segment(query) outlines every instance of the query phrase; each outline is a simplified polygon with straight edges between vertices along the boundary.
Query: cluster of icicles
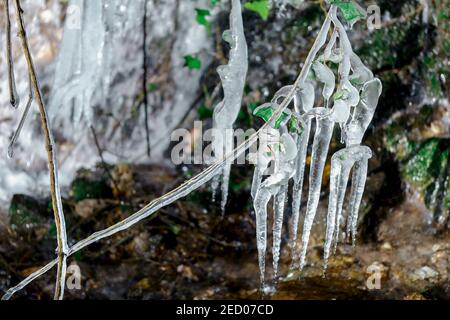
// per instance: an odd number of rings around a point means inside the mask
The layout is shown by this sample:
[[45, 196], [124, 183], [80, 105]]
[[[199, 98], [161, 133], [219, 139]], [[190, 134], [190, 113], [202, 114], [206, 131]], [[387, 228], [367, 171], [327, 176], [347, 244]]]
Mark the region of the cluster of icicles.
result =
[[[322, 55], [316, 57], [312, 64], [304, 85], [295, 92], [292, 109], [287, 108], [284, 112], [279, 125], [270, 127], [263, 142], [261, 136], [251, 192], [256, 216], [256, 230], [261, 280], [264, 284], [266, 251], [267, 245], [267, 205], [273, 197], [273, 275], [277, 278], [283, 220], [286, 202], [288, 198], [289, 183], [293, 179], [292, 196], [291, 238], [290, 243], [294, 259], [308, 146], [313, 118], [316, 122], [312, 149], [309, 176], [309, 191], [301, 241], [300, 261], [292, 265], [300, 265], [300, 270], [304, 267], [309, 239], [320, 197], [323, 173], [335, 124], [339, 124], [342, 142], [346, 146], [332, 156], [325, 246], [324, 250], [325, 270], [327, 265], [331, 249], [335, 250], [341, 235], [340, 231], [344, 221], [343, 204], [350, 173], [353, 172], [350, 199], [348, 209], [346, 234], [355, 242], [358, 214], [367, 176], [368, 160], [372, 155], [371, 148], [360, 145], [364, 135], [373, 117], [382, 89], [381, 83], [353, 51], [344, 26], [338, 18], [336, 8], [330, 10], [330, 20], [324, 30], [334, 27], [331, 38], [327, 39], [327, 32], [322, 32], [318, 43], [325, 47]], [[271, 102], [256, 109], [254, 113], [267, 108], [278, 109], [280, 101], [292, 90], [292, 86], [285, 86], [278, 91]], [[322, 88], [321, 106], [315, 106], [315, 90], [318, 86]], [[338, 65], [338, 73], [337, 78], [329, 65]]]
[[[346, 234], [355, 243], [359, 209], [366, 182], [368, 162], [372, 155], [370, 148], [361, 145], [362, 139], [373, 117], [382, 89], [381, 83], [353, 51], [344, 26], [338, 18], [336, 8], [332, 8], [316, 42], [320, 45], [315, 48], [315, 58], [307, 71], [307, 79], [301, 87], [285, 86], [277, 92], [271, 102], [261, 105], [253, 113], [266, 112], [274, 113], [280, 107], [280, 103], [294, 90], [293, 107], [284, 109], [281, 117], [259, 135], [259, 150], [250, 159], [255, 165], [251, 194], [256, 215], [256, 231], [261, 281], [264, 285], [267, 242], [267, 206], [273, 198], [273, 239], [272, 250], [274, 279], [277, 278], [284, 216], [290, 183], [292, 179], [291, 207], [292, 211], [290, 245], [294, 260], [296, 247], [306, 161], [313, 119], [316, 123], [312, 149], [309, 176], [309, 191], [302, 235], [299, 261], [292, 264], [304, 268], [311, 230], [316, 214], [321, 193], [322, 179], [331, 139], [336, 123], [340, 127], [341, 143], [345, 144], [345, 148], [335, 153], [331, 161], [330, 188], [324, 256], [326, 270], [331, 248], [335, 251], [341, 235], [340, 229], [344, 223], [344, 199], [350, 174], [353, 173], [350, 199], [347, 212]], [[248, 66], [247, 59], [247, 49], [243, 27], [240, 0], [233, 0], [230, 21], [231, 30], [224, 33], [224, 40], [231, 44], [229, 64], [218, 68], [224, 91], [224, 99], [215, 107], [213, 119], [215, 128], [224, 133], [213, 141], [213, 147], [218, 159], [231, 150], [232, 137], [227, 137], [240, 109]], [[213, 178], [212, 186], [214, 194], [222, 177], [222, 211], [226, 205], [231, 163], [225, 163], [221, 173]], [[315, 103], [317, 87], [322, 87], [322, 100]], [[332, 70], [331, 65], [338, 66], [337, 77]], [[331, 38], [326, 37], [333, 25]], [[323, 48], [323, 54], [317, 54]]]

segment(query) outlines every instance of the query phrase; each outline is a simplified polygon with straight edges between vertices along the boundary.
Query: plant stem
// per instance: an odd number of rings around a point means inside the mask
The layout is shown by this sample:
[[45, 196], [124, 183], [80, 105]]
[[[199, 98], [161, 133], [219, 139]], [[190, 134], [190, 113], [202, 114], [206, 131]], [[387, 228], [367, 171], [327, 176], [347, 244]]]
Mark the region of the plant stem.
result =
[[19, 104], [19, 99], [17, 95], [15, 81], [13, 61], [12, 54], [11, 28], [10, 12], [9, 7], [9, 0], [4, 0], [5, 11], [6, 31], [6, 53], [7, 57], [6, 57], [8, 68], [8, 81], [9, 91], [10, 103], [12, 107], [17, 108]]
[[38, 81], [30, 51], [27, 38], [22, 14], [23, 12], [20, 4], [20, 0], [14, 0], [18, 30], [18, 35], [20, 39], [24, 55], [27, 63], [29, 75], [40, 114], [41, 121], [44, 134], [48, 160], [50, 175], [50, 187], [52, 203], [54, 214], [54, 218], [57, 231], [57, 238], [58, 246], [57, 250], [58, 258], [58, 269], [55, 290], [55, 294], [54, 298], [59, 300], [63, 298], [66, 273], [66, 261], [68, 248], [65, 221], [58, 180], [58, 175], [56, 153], [56, 149], [51, 131], [47, 113], [40, 90]]

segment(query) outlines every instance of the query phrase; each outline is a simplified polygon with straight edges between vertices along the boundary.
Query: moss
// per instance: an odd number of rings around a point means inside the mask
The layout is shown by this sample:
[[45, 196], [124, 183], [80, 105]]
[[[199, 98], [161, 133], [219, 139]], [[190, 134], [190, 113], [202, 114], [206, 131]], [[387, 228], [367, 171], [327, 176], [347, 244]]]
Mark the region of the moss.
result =
[[12, 225], [17, 228], [21, 228], [26, 227], [31, 225], [42, 224], [46, 223], [46, 219], [47, 211], [44, 204], [31, 197], [24, 195], [14, 195], [10, 205], [9, 212], [10, 220]]
[[438, 150], [439, 139], [431, 139], [424, 142], [420, 147], [417, 153], [403, 166], [402, 173], [403, 177], [410, 183], [417, 186], [421, 187], [425, 187], [429, 185], [433, 180], [433, 171], [436, 170], [432, 164]]
[[364, 44], [357, 52], [361, 59], [367, 63], [372, 70], [382, 70], [400, 68], [410, 64], [413, 60], [417, 58], [423, 49], [424, 43], [425, 29], [418, 18], [417, 16], [406, 22], [398, 22], [384, 27], [371, 33], [368, 39]]
[[111, 188], [108, 184], [106, 177], [102, 176], [93, 175], [93, 173], [87, 170], [80, 170], [77, 174], [77, 178], [72, 182], [71, 189], [72, 195], [75, 201], [78, 202], [87, 199], [111, 198], [112, 192]]

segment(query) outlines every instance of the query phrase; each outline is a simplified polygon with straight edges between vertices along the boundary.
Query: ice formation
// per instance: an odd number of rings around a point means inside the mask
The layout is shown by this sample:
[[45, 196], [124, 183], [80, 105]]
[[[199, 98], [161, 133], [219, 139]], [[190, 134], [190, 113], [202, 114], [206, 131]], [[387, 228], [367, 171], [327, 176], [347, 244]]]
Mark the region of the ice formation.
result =
[[[248, 60], [247, 45], [243, 27], [242, 12], [240, 0], [231, 0], [232, 6], [230, 16], [230, 30], [226, 30], [223, 34], [223, 39], [231, 45], [228, 64], [220, 66], [217, 70], [220, 76], [224, 93], [224, 99], [214, 108], [213, 121], [214, 134], [212, 146], [216, 159], [221, 158], [233, 149], [233, 125], [237, 118], [241, 107], [242, 99], [248, 67]], [[219, 185], [221, 183], [221, 204], [222, 212], [224, 212], [227, 201], [231, 163], [223, 167], [223, 172], [212, 180], [212, 186], [214, 195]]]
[[[189, 194], [222, 173], [224, 169], [251, 146], [259, 142], [258, 153], [249, 155], [255, 166], [254, 178], [251, 191], [256, 215], [256, 229], [261, 281], [264, 285], [267, 242], [267, 206], [273, 197], [274, 214], [272, 254], [273, 258], [274, 278], [277, 278], [285, 204], [289, 191], [289, 181], [294, 180], [292, 227], [296, 239], [306, 160], [312, 119], [316, 121], [309, 176], [309, 192], [301, 242], [300, 267], [304, 267], [311, 228], [315, 217], [320, 195], [323, 172], [334, 127], [337, 122], [341, 128], [341, 139], [345, 144], [345, 148], [333, 154], [330, 181], [331, 188], [328, 212], [325, 251], [325, 265], [328, 258], [331, 246], [339, 241], [341, 223], [344, 219], [342, 207], [349, 175], [353, 168], [352, 185], [347, 221], [347, 233], [355, 240], [358, 212], [366, 180], [368, 159], [372, 156], [370, 148], [361, 145], [363, 137], [373, 117], [382, 89], [381, 83], [353, 52], [345, 30], [337, 15], [337, 9], [333, 4], [299, 75], [293, 86], [282, 87], [272, 101], [255, 109], [255, 115], [270, 115], [261, 129], [232, 151], [228, 152], [203, 171], [173, 190], [154, 200], [137, 212], [112, 226], [96, 232], [71, 246], [67, 252], [69, 256], [100, 240], [127, 229], [164, 207]], [[52, 268], [59, 262], [55, 259], [29, 276], [16, 286], [8, 290], [3, 299], [8, 299], [16, 292]], [[317, 86], [322, 86], [323, 104], [316, 106], [314, 95]], [[325, 45], [332, 24], [334, 30], [322, 56], [317, 55]], [[337, 77], [331, 74], [329, 63], [339, 64]], [[333, 77], [338, 79], [338, 85], [332, 83]], [[293, 100], [293, 109], [288, 108]], [[295, 247], [295, 239], [290, 246]], [[229, 39], [229, 33], [224, 36]]]
[[[364, 190], [367, 172], [368, 162], [372, 155], [370, 148], [360, 144], [373, 116], [382, 90], [381, 83], [353, 51], [345, 29], [337, 15], [337, 8], [333, 5], [310, 53], [311, 60], [306, 64], [303, 71], [309, 75], [302, 85], [296, 87], [292, 112], [287, 112], [292, 120], [281, 122], [278, 131], [279, 141], [271, 141], [270, 147], [272, 158], [261, 156], [260, 153], [267, 154], [264, 150], [260, 151], [257, 158], [252, 189], [257, 225], [257, 243], [262, 284], [264, 284], [267, 241], [267, 206], [273, 197], [274, 214], [273, 239], [272, 251], [274, 280], [277, 276], [283, 218], [283, 213], [288, 192], [289, 180], [293, 179], [292, 198], [291, 237], [290, 242], [293, 258], [293, 266], [299, 265], [301, 270], [305, 265], [309, 238], [316, 214], [321, 194], [323, 173], [335, 124], [339, 125], [341, 133], [341, 142], [345, 144], [345, 148], [335, 153], [332, 158], [325, 248], [324, 253], [324, 264], [326, 268], [332, 245], [337, 246], [344, 220], [343, 205], [350, 173], [353, 169], [352, 182], [347, 219], [347, 234], [355, 242], [358, 213]], [[309, 190], [301, 240], [300, 257], [297, 263], [295, 253], [308, 145], [313, 118], [316, 124], [311, 152], [311, 160], [309, 172]], [[273, 104], [281, 97], [286, 97], [293, 87], [287, 86], [276, 93]], [[315, 87], [321, 88], [323, 105], [315, 105]], [[334, 74], [329, 64], [338, 64], [338, 75]], [[283, 147], [289, 139], [294, 141], [294, 147]], [[327, 33], [332, 26], [333, 30], [327, 44]], [[271, 136], [276, 136], [277, 128], [272, 126]], [[275, 171], [270, 174], [266, 170], [272, 164]], [[255, 115], [262, 108], [255, 109]], [[323, 54], [318, 54], [323, 47]]]

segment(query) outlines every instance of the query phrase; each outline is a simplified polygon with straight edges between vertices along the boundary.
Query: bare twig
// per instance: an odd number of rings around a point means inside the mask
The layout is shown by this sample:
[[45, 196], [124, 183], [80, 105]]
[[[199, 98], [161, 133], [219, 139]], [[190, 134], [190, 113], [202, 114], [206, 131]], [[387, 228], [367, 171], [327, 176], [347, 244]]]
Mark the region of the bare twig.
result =
[[4, 0], [5, 11], [6, 31], [6, 48], [8, 71], [8, 83], [9, 89], [10, 103], [12, 107], [17, 108], [19, 104], [19, 99], [16, 90], [13, 61], [12, 54], [11, 28], [10, 12], [9, 7], [9, 0]]
[[96, 144], [97, 151], [101, 160], [103, 168], [105, 172], [108, 176], [112, 183], [116, 189], [116, 190], [120, 190], [118, 185], [112, 174], [108, 167], [108, 165], [105, 160], [103, 155], [103, 151], [99, 143], [95, 129], [92, 125], [91, 127], [91, 131], [93, 135], [95, 146]]
[[143, 27], [143, 49], [142, 47], [143, 53], [143, 86], [144, 102], [145, 124], [146, 137], [147, 147], [147, 154], [150, 159], [151, 155], [150, 136], [149, 130], [148, 117], [148, 102], [147, 79], [147, 41], [147, 1], [144, 1]]
[[29, 75], [40, 114], [42, 126], [44, 134], [50, 173], [50, 182], [51, 196], [55, 222], [57, 233], [57, 238], [58, 246], [57, 251], [58, 257], [57, 261], [58, 266], [55, 290], [55, 299], [62, 299], [64, 295], [64, 290], [66, 271], [66, 261], [68, 248], [65, 221], [58, 181], [58, 175], [56, 153], [53, 137], [51, 131], [47, 113], [42, 97], [27, 39], [23, 18], [23, 11], [20, 4], [20, 0], [14, 0], [15, 10], [18, 29], [18, 35], [20, 39], [24, 56], [27, 63]]

